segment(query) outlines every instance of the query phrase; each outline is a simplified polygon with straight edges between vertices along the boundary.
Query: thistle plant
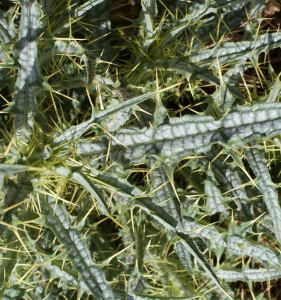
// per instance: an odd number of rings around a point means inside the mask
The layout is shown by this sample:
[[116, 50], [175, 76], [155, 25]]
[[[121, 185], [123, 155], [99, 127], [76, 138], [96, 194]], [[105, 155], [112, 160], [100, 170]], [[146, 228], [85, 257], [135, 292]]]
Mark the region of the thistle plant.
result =
[[281, 214], [279, 196], [280, 137], [281, 129], [280, 81], [271, 61], [271, 52], [280, 50], [281, 38], [278, 30], [268, 28], [262, 15], [264, 1], [213, 0], [179, 2], [142, 0], [138, 17], [122, 23], [126, 27], [118, 27], [114, 8], [108, 1], [96, 0], [80, 1], [72, 0], [52, 1], [16, 0], [0, 13], [1, 149], [0, 175], [1, 195], [1, 219], [0, 223], [1, 245], [0, 285], [2, 299], [240, 299], [238, 283], [245, 282], [253, 299], [269, 299], [270, 293], [255, 291], [255, 282], [267, 282], [281, 277], [280, 243], [281, 239]]

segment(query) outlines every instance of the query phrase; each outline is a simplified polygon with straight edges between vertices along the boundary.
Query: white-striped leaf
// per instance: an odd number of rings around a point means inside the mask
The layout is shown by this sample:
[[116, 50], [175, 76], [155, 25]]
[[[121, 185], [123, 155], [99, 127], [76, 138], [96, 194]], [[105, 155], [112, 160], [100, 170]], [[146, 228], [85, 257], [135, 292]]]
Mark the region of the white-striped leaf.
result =
[[113, 293], [105, 278], [104, 274], [101, 269], [101, 267], [94, 263], [90, 253], [82, 239], [80, 233], [76, 230], [72, 228], [68, 219], [68, 214], [65, 207], [62, 203], [57, 203], [56, 199], [49, 197], [44, 200], [42, 196], [41, 207], [43, 214], [44, 212], [46, 226], [50, 228], [58, 239], [66, 248], [74, 267], [81, 276], [81, 277], [93, 295], [99, 299], [108, 299], [115, 300]]

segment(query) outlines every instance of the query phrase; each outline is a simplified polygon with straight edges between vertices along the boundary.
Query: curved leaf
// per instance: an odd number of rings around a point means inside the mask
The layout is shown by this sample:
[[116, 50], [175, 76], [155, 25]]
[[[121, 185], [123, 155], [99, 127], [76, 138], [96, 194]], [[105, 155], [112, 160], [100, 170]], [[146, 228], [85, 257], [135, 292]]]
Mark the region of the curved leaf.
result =
[[251, 167], [257, 178], [258, 187], [262, 194], [274, 226], [275, 235], [277, 240], [281, 243], [281, 211], [279, 203], [278, 196], [276, 189], [277, 187], [272, 181], [268, 169], [266, 165], [265, 160], [261, 153], [255, 148], [246, 148], [245, 152], [247, 159]]
[[51, 197], [49, 197], [41, 202], [42, 213], [44, 213], [46, 226], [52, 230], [60, 242], [65, 245], [75, 269], [80, 273], [83, 280], [94, 296], [100, 299], [109, 299], [114, 300], [113, 292], [105, 279], [105, 277], [99, 266], [93, 262], [91, 255], [80, 235], [76, 230], [72, 228], [68, 219], [68, 215], [64, 205], [57, 203], [55, 199]]

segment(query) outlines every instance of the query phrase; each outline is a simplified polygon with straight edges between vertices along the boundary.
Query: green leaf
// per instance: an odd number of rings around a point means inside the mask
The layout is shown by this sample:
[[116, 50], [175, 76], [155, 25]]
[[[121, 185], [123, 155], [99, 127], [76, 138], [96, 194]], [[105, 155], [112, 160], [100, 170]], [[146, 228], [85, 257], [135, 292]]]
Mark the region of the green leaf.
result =
[[205, 160], [203, 159], [200, 160], [200, 164], [203, 165], [207, 169], [209, 168], [209, 164], [215, 176], [219, 181], [221, 183], [225, 186], [226, 190], [231, 197], [237, 206], [240, 211], [242, 207], [247, 219], [252, 220], [253, 217], [249, 207], [248, 201], [250, 197], [254, 197], [254, 194], [246, 190], [243, 184], [243, 181], [241, 177], [241, 172], [239, 173], [240, 169], [235, 164], [231, 164], [231, 160], [227, 160], [225, 155], [223, 155], [216, 150], [213, 146], [210, 151], [206, 153], [208, 159]]
[[[187, 232], [184, 228], [181, 224], [178, 220], [176, 220], [168, 214], [165, 210], [149, 201], [149, 199], [144, 198], [140, 198], [136, 200], [137, 205], [139, 206], [153, 218], [157, 221], [162, 225], [173, 235], [177, 234], [182, 240], [176, 243], [182, 243], [185, 249], [185, 251], [189, 251], [198, 261], [203, 268], [218, 287], [221, 288], [221, 286], [218, 280], [211, 267], [203, 255], [199, 250], [191, 238], [188, 237]], [[186, 256], [183, 256], [182, 259], [186, 259]], [[184, 252], [180, 252], [178, 254], [180, 255]], [[211, 238], [211, 234], [207, 237]], [[185, 260], [182, 264], [186, 264]]]
[[100, 3], [104, 2], [104, 0], [88, 0], [83, 4], [79, 6], [79, 7], [75, 9], [74, 13], [74, 17], [77, 18], [81, 17], [94, 7]]
[[102, 120], [109, 116], [125, 109], [133, 106], [145, 101], [146, 100], [153, 97], [155, 95], [162, 92], [163, 91], [167, 89], [162, 89], [164, 90], [159, 90], [154, 92], [150, 92], [127, 100], [119, 104], [118, 106], [107, 109], [96, 113], [96, 119], [98, 120]]
[[[205, 193], [207, 197], [206, 209], [209, 215], [212, 215], [218, 212], [224, 212], [227, 208], [224, 203], [226, 199], [227, 198], [222, 196], [220, 191], [217, 187], [217, 183], [215, 179], [214, 175], [211, 170], [212, 169], [208, 169], [207, 175], [205, 183]], [[227, 200], [230, 201], [230, 200], [231, 199]]]
[[266, 247], [261, 245], [256, 245], [247, 241], [246, 239], [235, 235], [229, 235], [228, 238], [228, 243], [227, 247], [229, 255], [236, 255], [240, 257], [247, 256], [253, 257], [256, 260], [263, 263], [263, 265], [267, 267], [268, 270], [270, 268], [268, 267], [273, 267], [277, 270], [281, 270], [281, 265], [276, 255], [273, 251]]
[[[5, 238], [6, 249], [2, 249], [1, 252], [0, 276], [0, 285], [2, 289], [2, 294], [5, 290], [5, 287], [7, 283], [8, 282], [14, 268], [17, 263], [18, 252], [17, 248], [18, 244], [17, 238], [14, 232], [9, 230]], [[12, 250], [11, 248], [12, 245]]]
[[141, 2], [142, 7], [142, 11], [144, 16], [143, 18], [144, 18], [143, 22], [145, 30], [145, 45], [146, 45], [145, 49], [147, 49], [149, 45], [153, 42], [153, 39], [149, 40], [153, 35], [154, 23], [154, 18], [156, 17], [157, 13], [157, 5], [155, 0], [145, 0]]
[[[15, 37], [15, 33], [12, 27], [8, 22], [4, 16], [3, 11], [0, 11], [0, 39], [2, 43], [10, 43], [12, 39], [13, 36], [13, 38]], [[12, 28], [12, 32], [11, 30]]]
[[205, 63], [209, 63], [218, 58], [221, 64], [231, 61], [233, 63], [234, 61], [237, 62], [244, 58], [251, 59], [255, 56], [255, 57], [262, 52], [267, 52], [281, 45], [281, 39], [279, 33], [275, 32], [276, 33], [267, 33], [259, 36], [256, 40], [252, 41], [230, 42], [225, 43], [224, 45], [219, 47], [215, 47], [212, 49], [201, 50], [197, 55], [192, 56], [192, 60], [196, 62]]
[[11, 175], [20, 172], [28, 171], [32, 171], [39, 170], [39, 169], [24, 165], [18, 165], [4, 164], [0, 164], [0, 176]]
[[115, 299], [111, 289], [105, 279], [105, 277], [99, 266], [93, 262], [89, 251], [78, 232], [72, 228], [68, 219], [68, 214], [63, 204], [57, 203], [56, 199], [49, 197], [41, 202], [41, 208], [46, 220], [46, 226], [50, 228], [59, 240], [66, 248], [74, 267], [80, 274], [82, 279], [94, 296], [100, 299]]
[[274, 269], [272, 269], [268, 270], [263, 268], [257, 269], [253, 269], [245, 268], [241, 271], [231, 270], [223, 270], [221, 269], [217, 271], [217, 276], [222, 279], [229, 282], [243, 281], [246, 282], [263, 282], [270, 280], [279, 279], [281, 276], [281, 272]]
[[[8, 183], [7, 191], [4, 198], [4, 208], [8, 208], [12, 206], [14, 206], [13, 208], [8, 210], [4, 215], [3, 221], [8, 224], [12, 222], [12, 216], [13, 214], [18, 208], [17, 204], [25, 200], [29, 194], [33, 191], [33, 188], [31, 182], [31, 176], [29, 173], [25, 172], [23, 173], [19, 173], [16, 180], [17, 181], [9, 180]], [[6, 229], [6, 225], [2, 224], [0, 226], [0, 237]]]
[[113, 173], [115, 172], [104, 172], [103, 174], [99, 174], [96, 179], [95, 185], [99, 187], [101, 189], [106, 189], [123, 198], [127, 200], [126, 201], [124, 205], [127, 205], [129, 199], [133, 196], [142, 196], [145, 194], [141, 190], [136, 187], [128, 182], [127, 180], [120, 178]]
[[140, 207], [140, 208], [154, 219], [160, 224], [167, 230], [171, 233], [175, 233], [178, 220], [175, 219], [161, 207], [153, 203], [150, 198], [149, 198], [140, 197], [135, 199], [135, 205]]
[[2, 188], [5, 175], [11, 175], [19, 172], [30, 171], [34, 170], [34, 168], [28, 166], [20, 165], [14, 165], [4, 164], [0, 164], [0, 191]]
[[194, 242], [189, 238], [185, 235], [180, 232], [182, 231], [178, 231], [179, 235], [183, 239], [177, 242], [178, 243], [182, 244], [179, 246], [183, 251], [179, 251], [178, 254], [184, 265], [188, 263], [185, 261], [186, 257], [184, 254], [184, 251], [188, 251], [189, 252], [196, 258], [198, 262], [206, 272], [210, 278], [211, 278], [218, 288], [220, 288], [223, 293], [227, 295], [230, 299], [232, 299], [222, 288], [220, 283], [217, 277], [209, 264], [205, 258], [201, 253]]
[[32, 3], [27, 0], [21, 0], [21, 18], [19, 36], [17, 59], [18, 65], [18, 74], [15, 86], [15, 92], [13, 105], [10, 111], [15, 114], [14, 120], [16, 136], [18, 140], [27, 142], [32, 133], [32, 130], [34, 122], [39, 117], [39, 112], [36, 100], [36, 86], [38, 85], [40, 78], [40, 73], [37, 62], [37, 39], [40, 33], [40, 23], [39, 19], [42, 15], [37, 2]]
[[208, 244], [207, 248], [215, 250], [216, 254], [219, 256], [223, 253], [227, 245], [223, 237], [215, 227], [215, 226], [211, 225], [205, 226], [201, 224], [200, 224], [191, 218], [189, 217], [184, 217], [182, 222], [185, 232], [188, 233], [191, 238], [200, 237], [198, 238], [204, 239], [207, 244], [208, 242]]
[[157, 92], [149, 93], [145, 94], [131, 99], [119, 104], [118, 106], [112, 107], [103, 111], [96, 113], [93, 112], [91, 117], [89, 120], [82, 123], [78, 125], [73, 125], [59, 136], [53, 140], [52, 146], [53, 145], [65, 144], [67, 142], [76, 140], [92, 126], [108, 117], [136, 104], [140, 103], [148, 99], [161, 91], [155, 91]]
[[273, 183], [270, 175], [264, 158], [260, 151], [256, 149], [251, 147], [244, 150], [248, 161], [252, 169], [256, 176], [256, 180], [258, 184], [258, 187], [262, 194], [271, 218], [273, 223], [276, 238], [279, 243], [281, 243], [281, 211], [279, 203], [277, 191], [276, 190], [277, 186]]
[[[228, 112], [232, 107], [236, 100], [235, 94], [231, 93], [229, 89], [227, 87], [232, 86], [230, 87], [234, 87], [238, 85], [242, 80], [241, 74], [245, 74], [244, 73], [249, 67], [250, 69], [250, 65], [246, 64], [247, 58], [243, 57], [245, 58], [238, 59], [240, 60], [222, 76], [223, 90], [224, 88], [225, 93], [222, 93], [221, 88], [215, 91], [212, 95], [214, 102], [220, 109], [221, 116], [222, 116]], [[222, 95], [226, 95], [223, 98]]]
[[50, 15], [52, 12], [53, 0], [40, 0], [40, 2], [42, 9], [44, 13]]
[[165, 46], [166, 44], [174, 42], [183, 32], [187, 27], [188, 29], [189, 24], [188, 23], [184, 23], [184, 24], [179, 25], [173, 28], [167, 32], [165, 34], [163, 38], [158, 47], [160, 48]]
[[57, 145], [64, 144], [70, 141], [75, 141], [92, 126], [95, 120], [95, 116], [93, 113], [91, 117], [89, 120], [82, 123], [78, 125], [74, 125], [65, 131], [59, 136], [53, 140], [52, 145], [53, 146]]
[[75, 16], [81, 15], [81, 12], [86, 13], [83, 21], [88, 23], [87, 29], [85, 30], [85, 34], [89, 40], [96, 42], [90, 44], [90, 49], [94, 52], [95, 57], [99, 57], [106, 61], [111, 61], [112, 57], [112, 45], [110, 41], [113, 38], [108, 38], [110, 33], [112, 35], [111, 14], [111, 9], [112, 5], [111, 0], [102, 0], [104, 1], [96, 0], [97, 1], [90, 0], [78, 8], [79, 12], [75, 11]]
[[193, 263], [191, 259], [191, 255], [190, 251], [186, 251], [186, 248], [182, 241], [180, 241], [175, 243], [175, 248], [176, 252], [178, 255], [182, 263], [187, 271], [192, 275], [193, 271], [192, 273], [193, 267]]
[[155, 158], [151, 158], [149, 163], [151, 170], [149, 173], [149, 178], [151, 183], [152, 183], [150, 188], [151, 192], [150, 192], [154, 203], [161, 207], [163, 207], [171, 216], [177, 220], [181, 220], [180, 213], [180, 203], [171, 184], [164, 166], [158, 161], [157, 163]]
[[277, 76], [274, 83], [273, 87], [271, 89], [270, 95], [268, 97], [266, 101], [266, 103], [272, 103], [276, 102], [276, 100], [280, 94], [281, 85], [280, 81], [280, 77], [278, 76]]
[[44, 65], [52, 59], [53, 59], [55, 55], [63, 55], [61, 54], [70, 55], [76, 55], [83, 58], [84, 50], [82, 46], [75, 42], [74, 41], [56, 40], [55, 42], [53, 41], [48, 41], [48, 45], [39, 49], [39, 57], [40, 57], [39, 61], [40, 65]]
[[[191, 37], [190, 35], [189, 41], [193, 43], [189, 52], [188, 50], [188, 55], [192, 55], [201, 51], [203, 45], [204, 45], [209, 41], [215, 39], [215, 44], [221, 42], [220, 39], [227, 33], [231, 34], [244, 21], [247, 16], [245, 11], [248, 11], [247, 2], [242, 0], [240, 1], [221, 1], [224, 2], [222, 6], [218, 6], [218, 1], [207, 1], [204, 6], [199, 4], [196, 2], [192, 2], [193, 13], [188, 15], [180, 21], [185, 22], [191, 20], [193, 24], [190, 27]], [[204, 58], [201, 60], [204, 61]], [[199, 25], [198, 23], [202, 23]]]
[[88, 177], [81, 172], [77, 171], [72, 172], [63, 167], [58, 167], [60, 168], [56, 168], [56, 173], [60, 175], [66, 176], [73, 179], [74, 180], [79, 183], [84, 187], [85, 187], [87, 191], [91, 193], [91, 194], [98, 203], [99, 208], [103, 214], [109, 217], [111, 216], [106, 203], [103, 196], [99, 190], [98, 190]]
[[[220, 80], [210, 72], [210, 71], [203, 67], [198, 66], [198, 64], [192, 62], [186, 58], [180, 58], [178, 59], [169, 59], [168, 61], [160, 60], [153, 65], [158, 68], [163, 68], [173, 70], [177, 70], [181, 71], [186, 72], [199, 78], [207, 81], [208, 82], [212, 83], [219, 87], [220, 87]], [[239, 98], [243, 98], [242, 94], [235, 88], [230, 86], [226, 86], [233, 94], [234, 95]]]
[[45, 263], [44, 266], [45, 267], [50, 271], [52, 277], [54, 278], [58, 278], [65, 283], [67, 283], [70, 287], [74, 287], [79, 286], [79, 291], [78, 296], [80, 293], [81, 297], [85, 290], [87, 293], [91, 293], [91, 292], [87, 286], [84, 281], [79, 281], [74, 272], [70, 269], [62, 265], [55, 261], [51, 262], [53, 263]]
[[[261, 138], [265, 136], [271, 137], [281, 132], [279, 125], [279, 119], [281, 116], [281, 107], [280, 103], [270, 104], [260, 104], [253, 107], [240, 107], [228, 114], [225, 118], [215, 121], [212, 117], [206, 116], [192, 116], [186, 115], [180, 118], [169, 118], [169, 124], [163, 124], [157, 128], [143, 129], [121, 129], [112, 143], [112, 150], [116, 149], [113, 159], [126, 159], [133, 163], [142, 163], [147, 155], [158, 154], [167, 162], [175, 160], [179, 160], [193, 153], [197, 153], [206, 152], [210, 150], [212, 144], [217, 143], [224, 143], [238, 149], [254, 138]], [[116, 148], [121, 146], [120, 151]]]

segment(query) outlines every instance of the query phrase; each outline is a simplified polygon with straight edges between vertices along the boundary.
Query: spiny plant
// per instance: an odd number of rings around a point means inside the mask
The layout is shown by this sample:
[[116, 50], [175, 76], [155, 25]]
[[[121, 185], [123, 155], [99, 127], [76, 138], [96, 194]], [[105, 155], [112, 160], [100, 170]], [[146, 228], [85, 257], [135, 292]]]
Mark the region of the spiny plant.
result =
[[[247, 282], [252, 299], [267, 299], [264, 290], [257, 294], [254, 288], [255, 282], [267, 282], [281, 277], [279, 246], [281, 239], [281, 215], [278, 190], [280, 183], [275, 168], [280, 167], [280, 82], [269, 59], [271, 51], [281, 46], [280, 32], [267, 30], [261, 15], [265, 1], [238, 1], [234, 0], [171, 2], [142, 0], [140, 14], [125, 28], [117, 27], [109, 1], [95, 0], [81, 1], [69, 0], [55, 1], [17, 0], [0, 13], [1, 144], [1, 219], [0, 223], [1, 243], [0, 287], [1, 299], [239, 299], [238, 282]], [[267, 63], [267, 74], [261, 66]]]

